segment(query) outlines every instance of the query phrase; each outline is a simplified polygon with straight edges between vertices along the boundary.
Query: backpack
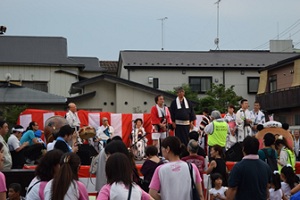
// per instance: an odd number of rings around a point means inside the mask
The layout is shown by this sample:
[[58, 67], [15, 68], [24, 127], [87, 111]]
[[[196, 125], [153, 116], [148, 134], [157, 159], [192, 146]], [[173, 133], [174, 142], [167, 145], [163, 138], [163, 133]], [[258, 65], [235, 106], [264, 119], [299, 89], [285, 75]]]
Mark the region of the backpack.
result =
[[266, 159], [265, 157], [265, 162], [269, 165], [272, 171], [276, 171], [278, 170], [277, 159], [275, 157], [275, 150], [272, 149], [271, 154], [271, 156], [269, 156], [268, 151], [267, 149], [262, 149], [263, 153], [264, 152]]

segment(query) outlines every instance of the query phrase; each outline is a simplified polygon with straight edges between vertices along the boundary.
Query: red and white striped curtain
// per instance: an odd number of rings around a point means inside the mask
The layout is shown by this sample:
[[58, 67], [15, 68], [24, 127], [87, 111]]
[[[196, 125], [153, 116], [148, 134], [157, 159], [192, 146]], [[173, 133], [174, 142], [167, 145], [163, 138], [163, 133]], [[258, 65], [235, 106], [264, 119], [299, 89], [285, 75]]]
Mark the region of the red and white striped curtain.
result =
[[[142, 113], [124, 114], [120, 113], [100, 112], [91, 112], [83, 110], [78, 110], [78, 116], [81, 122], [81, 127], [90, 125], [96, 128], [102, 125], [101, 118], [105, 117], [108, 118], [109, 124], [111, 126], [115, 129], [114, 134], [121, 136], [125, 144], [129, 146], [129, 139], [131, 132], [133, 128], [133, 121], [138, 118], [142, 119], [144, 123], [143, 126], [148, 134], [147, 136], [148, 140], [148, 144], [152, 144], [151, 136], [152, 128], [151, 121], [151, 117], [150, 113]], [[66, 111], [55, 111], [32, 109], [27, 109], [21, 113], [18, 120], [18, 124], [23, 126], [26, 129], [31, 121], [35, 121], [39, 124], [39, 128], [44, 131], [44, 125], [47, 119], [53, 116], [57, 115], [61, 116], [65, 116]], [[198, 126], [201, 121], [202, 117], [201, 115], [197, 115], [197, 119], [195, 124]], [[174, 133], [170, 133], [171, 135]]]

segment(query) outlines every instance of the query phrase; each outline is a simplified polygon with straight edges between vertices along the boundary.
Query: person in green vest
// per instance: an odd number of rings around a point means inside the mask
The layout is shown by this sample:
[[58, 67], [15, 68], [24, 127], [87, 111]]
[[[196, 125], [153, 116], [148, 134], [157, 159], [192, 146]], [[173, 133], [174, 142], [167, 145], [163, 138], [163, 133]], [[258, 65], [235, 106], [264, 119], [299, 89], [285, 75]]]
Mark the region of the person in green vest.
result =
[[285, 138], [281, 135], [280, 135], [275, 142], [275, 146], [279, 153], [279, 158], [277, 162], [278, 162], [278, 168], [279, 172], [281, 171], [282, 167], [283, 167], [289, 164], [289, 166], [290, 164], [295, 172], [295, 169], [296, 157], [294, 152], [293, 149], [290, 149]]
[[217, 110], [213, 110], [215, 111], [212, 111], [211, 116], [213, 120], [212, 123], [209, 124], [205, 127], [204, 132], [209, 135], [208, 136], [209, 156], [210, 159], [210, 150], [212, 146], [217, 145], [221, 146], [223, 150], [223, 152], [225, 152], [226, 140], [228, 134], [230, 134], [230, 129], [228, 123], [221, 117], [221, 113]]

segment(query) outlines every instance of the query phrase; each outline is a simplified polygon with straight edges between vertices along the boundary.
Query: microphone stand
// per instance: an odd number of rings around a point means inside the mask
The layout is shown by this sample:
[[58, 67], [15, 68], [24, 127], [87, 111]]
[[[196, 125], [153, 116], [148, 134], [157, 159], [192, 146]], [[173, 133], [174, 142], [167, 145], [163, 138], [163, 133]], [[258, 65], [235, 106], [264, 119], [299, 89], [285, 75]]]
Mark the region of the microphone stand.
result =
[[140, 141], [146, 137], [146, 135], [150, 134], [148, 133], [143, 134], [145, 135], [141, 135], [143, 136], [137, 139], [139, 140], [136, 140], [132, 145], [131, 144], [129, 148], [131, 149], [133, 147]]

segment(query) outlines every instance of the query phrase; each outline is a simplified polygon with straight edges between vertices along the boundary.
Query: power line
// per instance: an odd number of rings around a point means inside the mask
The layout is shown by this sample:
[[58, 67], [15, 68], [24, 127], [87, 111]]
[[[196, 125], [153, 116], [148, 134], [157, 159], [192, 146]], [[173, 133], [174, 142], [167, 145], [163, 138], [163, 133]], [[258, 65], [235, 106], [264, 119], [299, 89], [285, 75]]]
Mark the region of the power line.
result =
[[[283, 31], [276, 36], [271, 39], [272, 40], [276, 39], [280, 37], [282, 37], [290, 32], [300, 24], [300, 19], [297, 20], [297, 21]], [[268, 41], [252, 49], [260, 49], [264, 47], [267, 48], [267, 46], [269, 43], [269, 41]], [[298, 30], [297, 32], [292, 35], [294, 35], [300, 31]]]

